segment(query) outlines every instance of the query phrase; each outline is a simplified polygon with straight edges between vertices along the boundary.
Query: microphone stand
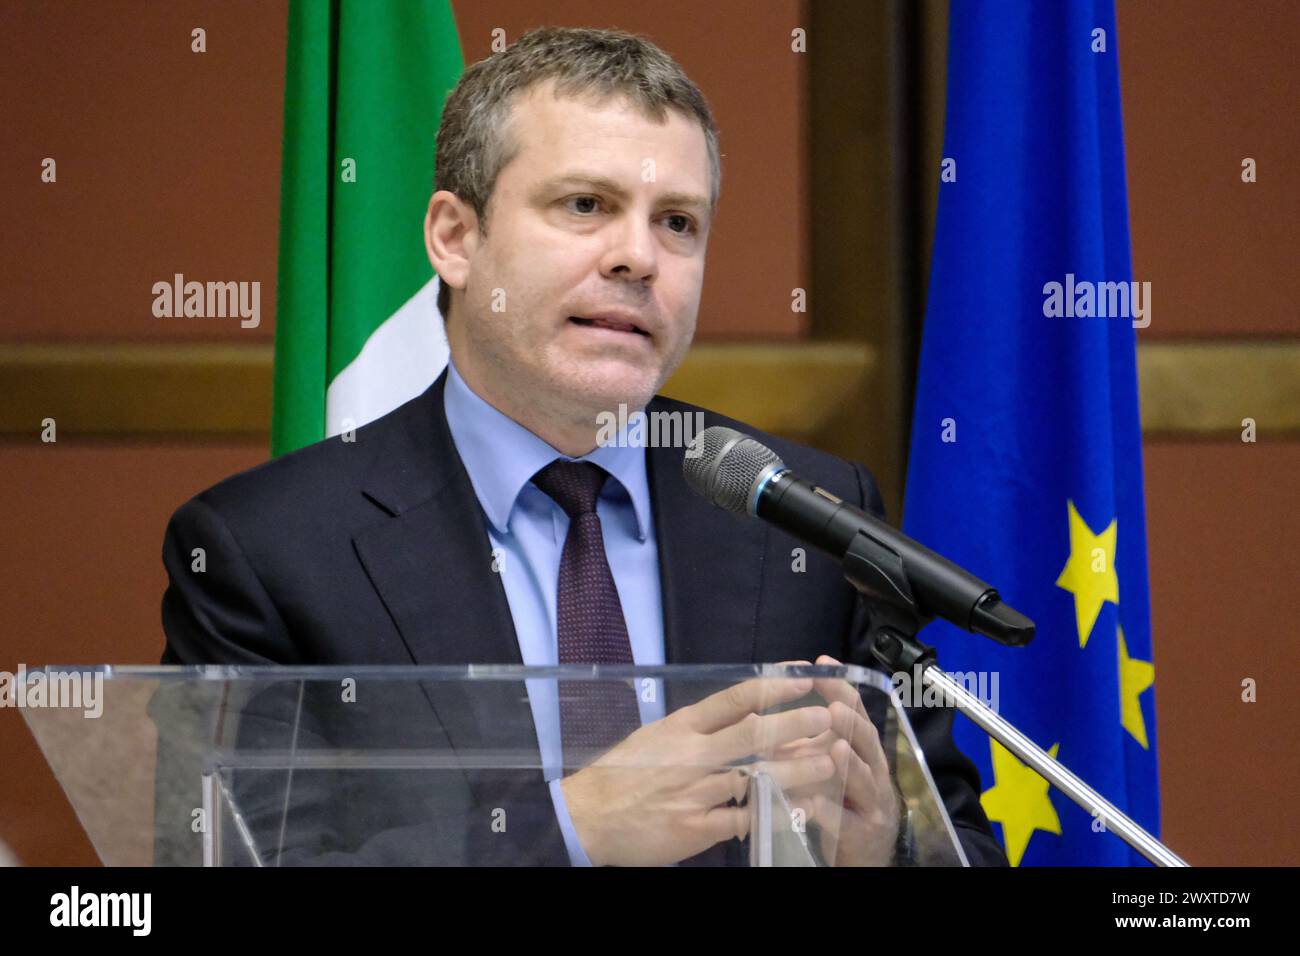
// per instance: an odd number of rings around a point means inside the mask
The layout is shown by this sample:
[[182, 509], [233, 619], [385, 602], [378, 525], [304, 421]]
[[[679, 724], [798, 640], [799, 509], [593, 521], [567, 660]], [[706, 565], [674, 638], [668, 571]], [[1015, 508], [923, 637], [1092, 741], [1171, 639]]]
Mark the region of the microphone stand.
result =
[[1112, 831], [1156, 866], [1187, 867], [1186, 862], [1071, 771], [1066, 769], [1014, 726], [938, 668], [935, 650], [916, 639], [917, 632], [933, 618], [922, 614], [913, 597], [900, 555], [860, 531], [850, 544], [843, 560], [845, 578], [873, 605], [868, 635], [872, 655], [893, 674], [902, 671], [913, 675], [919, 667], [923, 683], [937, 687], [948, 701], [1032, 769], [1090, 814], [1099, 814], [1107, 831]]

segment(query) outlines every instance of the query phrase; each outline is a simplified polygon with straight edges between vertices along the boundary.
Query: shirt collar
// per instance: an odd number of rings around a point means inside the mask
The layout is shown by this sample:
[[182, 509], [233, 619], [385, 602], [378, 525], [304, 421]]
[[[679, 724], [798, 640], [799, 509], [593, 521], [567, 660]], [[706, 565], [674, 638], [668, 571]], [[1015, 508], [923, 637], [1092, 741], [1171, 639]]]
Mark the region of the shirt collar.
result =
[[455, 445], [489, 521], [499, 534], [508, 533], [510, 520], [517, 499], [523, 488], [538, 471], [557, 458], [592, 461], [605, 469], [617, 483], [607, 482], [601, 496], [618, 495], [620, 489], [631, 501], [636, 519], [638, 540], [645, 541], [650, 517], [650, 501], [644, 445], [630, 447], [623, 441], [600, 446], [578, 459], [570, 458], [484, 400], [467, 385], [449, 358], [444, 402], [447, 421]]

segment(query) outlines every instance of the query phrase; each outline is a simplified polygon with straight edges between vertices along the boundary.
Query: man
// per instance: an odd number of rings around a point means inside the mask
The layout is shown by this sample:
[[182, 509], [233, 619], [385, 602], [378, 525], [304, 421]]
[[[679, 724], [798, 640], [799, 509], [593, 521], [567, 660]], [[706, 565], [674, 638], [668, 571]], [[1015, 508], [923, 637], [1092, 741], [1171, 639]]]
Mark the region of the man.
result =
[[[486, 663], [746, 663], [788, 660], [869, 663], [860, 640], [868, 611], [830, 560], [812, 555], [802, 574], [790, 569], [795, 541], [773, 528], [720, 511], [690, 492], [681, 473], [683, 449], [596, 441], [606, 416], [639, 411], [704, 415], [704, 425], [748, 426], [655, 395], [686, 354], [693, 337], [721, 171], [715, 125], [702, 94], [665, 53], [642, 39], [615, 32], [544, 28], [466, 70], [447, 102], [437, 140], [437, 183], [425, 218], [425, 248], [438, 275], [452, 363], [427, 393], [358, 431], [354, 441], [327, 440], [227, 480], [177, 510], [163, 550], [171, 582], [163, 603], [167, 663], [391, 664]], [[575, 772], [512, 782], [473, 780], [462, 807], [504, 801], [502, 786], [553, 852], [527, 851], [538, 862], [653, 864], [731, 860], [749, 825], [739, 760], [757, 756], [818, 826], [823, 857], [834, 864], [890, 863], [900, 833], [900, 809], [877, 731], [857, 694], [841, 681], [818, 681], [819, 703], [759, 713], [804, 697], [810, 681], [750, 682], [691, 702], [638, 699], [601, 684], [529, 688], [530, 745], [550, 768], [560, 760]], [[950, 741], [951, 710], [912, 712], [932, 772], [972, 863], [1005, 863], [978, 803], [978, 774]], [[862, 507], [883, 510], [866, 468], [759, 434], [796, 471]], [[403, 861], [402, 848], [423, 840], [417, 816], [353, 838], [367, 861]], [[192, 573], [190, 554], [205, 548], [206, 572]], [[545, 786], [548, 807], [539, 815], [536, 784]], [[510, 721], [499, 709], [488, 723]]]

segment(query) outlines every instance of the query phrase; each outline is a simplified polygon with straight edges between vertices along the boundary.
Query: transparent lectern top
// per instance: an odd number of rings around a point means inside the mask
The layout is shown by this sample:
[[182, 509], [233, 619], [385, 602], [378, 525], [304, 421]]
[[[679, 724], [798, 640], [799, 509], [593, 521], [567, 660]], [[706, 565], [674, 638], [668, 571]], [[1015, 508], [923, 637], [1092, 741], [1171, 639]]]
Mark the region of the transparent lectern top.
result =
[[[454, 667], [147, 667], [47, 668], [25, 674], [26, 689], [46, 703], [21, 710], [105, 865], [566, 865], [588, 861], [648, 865], [967, 865], [911, 727], [884, 674], [857, 666], [757, 665], [532, 667], [467, 665]], [[712, 843], [711, 826], [725, 820], [735, 833]]]

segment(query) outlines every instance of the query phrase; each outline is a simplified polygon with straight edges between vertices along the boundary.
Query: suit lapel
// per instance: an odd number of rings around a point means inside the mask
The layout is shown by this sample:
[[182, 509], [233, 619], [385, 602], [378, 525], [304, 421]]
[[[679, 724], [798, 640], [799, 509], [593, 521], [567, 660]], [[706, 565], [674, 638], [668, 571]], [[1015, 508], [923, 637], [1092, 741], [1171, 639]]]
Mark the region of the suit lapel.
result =
[[[659, 555], [666, 663], [674, 665], [754, 663], [760, 594], [766, 539], [766, 525], [756, 519], [735, 515], [714, 506], [690, 489], [683, 474], [684, 449], [660, 447], [648, 449], [647, 458]], [[683, 866], [745, 866], [749, 841], [727, 840], [679, 863]], [[723, 686], [701, 681], [671, 683], [664, 689], [668, 714], [692, 703]], [[671, 401], [655, 398], [648, 411], [686, 410]]]
[[378, 457], [364, 487], [364, 494], [390, 514], [389, 518], [355, 535], [353, 543], [372, 583], [389, 612], [416, 665], [523, 664], [503, 582], [493, 570], [486, 525], [478, 500], [449, 433], [443, 405], [446, 371], [420, 400], [418, 413], [406, 415]]
[[[443, 404], [446, 371], [390, 432], [362, 491], [389, 516], [354, 536], [355, 550], [416, 665], [523, 664], [504, 585], [494, 570], [485, 517], [450, 435]], [[515, 839], [488, 841], [466, 832], [469, 857], [479, 863], [568, 863], [541, 770], [524, 773], [509, 768], [511, 761], [540, 759], [536, 731], [524, 689], [518, 683], [487, 680], [421, 682], [451, 750], [471, 758], [495, 754], [507, 762], [501, 769], [465, 767], [464, 775], [479, 805], [509, 807]]]
[[[758, 520], [729, 513], [709, 503], [690, 489], [683, 474], [684, 448], [651, 447], [647, 455], [656, 534], [658, 542], [665, 638], [665, 661], [669, 664], [752, 663], [755, 655], [757, 620], [767, 527]], [[649, 406], [649, 411], [666, 411], [678, 404], [657, 397]]]

